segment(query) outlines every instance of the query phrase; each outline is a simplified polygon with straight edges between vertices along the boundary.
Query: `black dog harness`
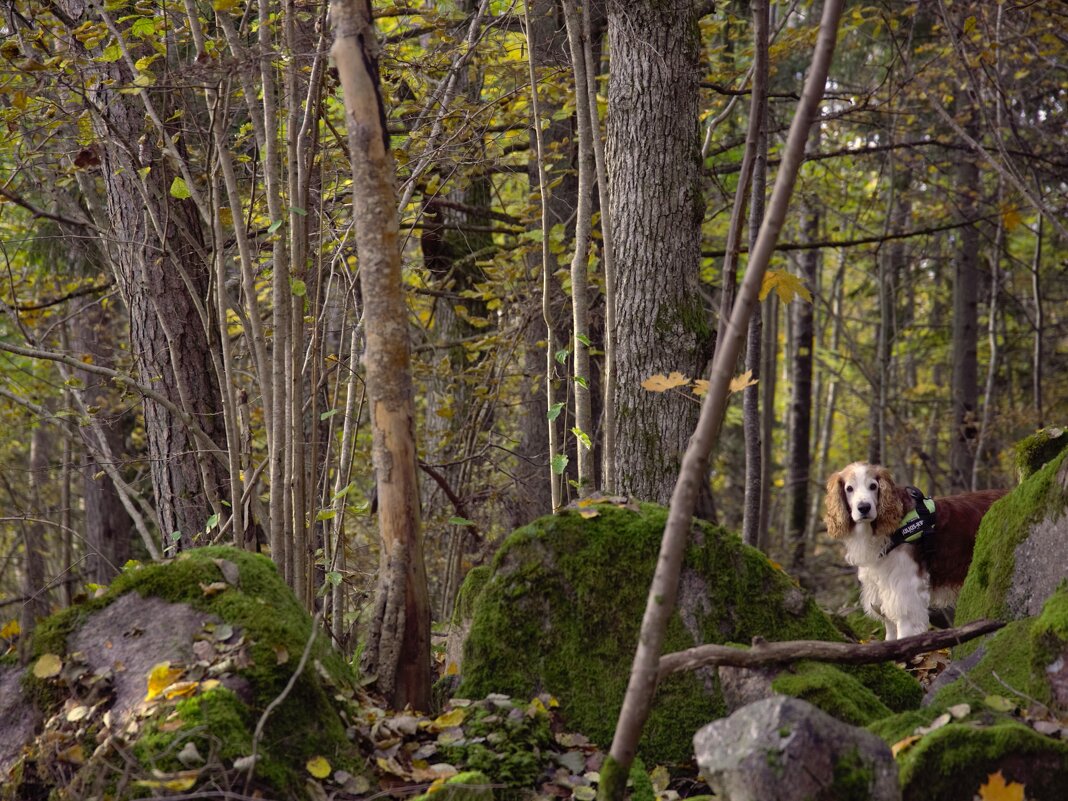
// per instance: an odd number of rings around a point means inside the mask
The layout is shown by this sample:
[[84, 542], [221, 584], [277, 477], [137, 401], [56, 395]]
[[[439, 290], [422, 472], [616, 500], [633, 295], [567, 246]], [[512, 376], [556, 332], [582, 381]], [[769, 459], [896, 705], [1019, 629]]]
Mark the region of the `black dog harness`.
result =
[[914, 508], [903, 519], [898, 529], [891, 535], [890, 540], [882, 555], [885, 556], [899, 546], [906, 543], [918, 543], [925, 538], [935, 535], [935, 504], [933, 500], [925, 496], [919, 489], [910, 486], [905, 489], [914, 502]]

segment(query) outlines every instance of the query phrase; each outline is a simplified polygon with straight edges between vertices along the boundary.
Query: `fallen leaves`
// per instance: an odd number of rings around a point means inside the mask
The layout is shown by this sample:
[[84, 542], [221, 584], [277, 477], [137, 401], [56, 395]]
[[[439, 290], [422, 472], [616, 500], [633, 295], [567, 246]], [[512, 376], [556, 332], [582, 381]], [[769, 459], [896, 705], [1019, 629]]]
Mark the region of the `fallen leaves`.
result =
[[1025, 785], [1015, 782], [1007, 782], [1000, 770], [989, 775], [986, 782], [980, 786], [977, 798], [981, 801], [1025, 801], [1024, 793]]
[[33, 674], [36, 678], [43, 679], [47, 679], [55, 677], [61, 672], [63, 665], [61, 658], [57, 654], [46, 653], [41, 656], [34, 665]]

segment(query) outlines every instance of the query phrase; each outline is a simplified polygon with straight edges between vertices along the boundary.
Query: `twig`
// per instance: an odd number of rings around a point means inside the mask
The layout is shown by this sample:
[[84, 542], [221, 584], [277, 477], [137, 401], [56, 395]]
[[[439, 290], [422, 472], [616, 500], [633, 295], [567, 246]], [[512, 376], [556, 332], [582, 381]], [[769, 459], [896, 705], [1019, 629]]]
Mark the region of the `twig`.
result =
[[924, 633], [896, 640], [862, 644], [809, 641], [766, 642], [758, 640], [747, 650], [721, 645], [709, 644], [666, 655], [659, 660], [658, 680], [674, 673], [708, 666], [757, 667], [804, 660], [850, 664], [866, 664], [905, 659], [918, 654], [962, 643], [999, 629], [1006, 624], [1000, 621], [979, 620], [961, 627]]
[[248, 773], [245, 783], [244, 792], [247, 793], [256, 767], [258, 745], [268, 718], [273, 711], [285, 701], [303, 672], [308, 660], [314, 642], [318, 634], [318, 629], [322, 615], [322, 609], [316, 613], [312, 621], [311, 631], [300, 660], [294, 671], [282, 692], [268, 704], [258, 721], [254, 731]]

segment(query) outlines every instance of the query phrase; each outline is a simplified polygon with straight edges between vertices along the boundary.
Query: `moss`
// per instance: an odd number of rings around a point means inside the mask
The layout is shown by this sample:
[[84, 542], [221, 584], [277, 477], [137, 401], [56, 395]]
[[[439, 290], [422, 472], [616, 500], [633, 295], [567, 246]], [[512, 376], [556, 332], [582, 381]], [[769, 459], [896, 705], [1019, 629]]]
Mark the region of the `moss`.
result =
[[926, 735], [899, 756], [900, 778], [905, 801], [924, 801], [934, 798], [944, 801], [971, 801], [991, 773], [1002, 770], [1006, 780], [1025, 783], [1027, 798], [1033, 801], [1063, 799], [1063, 789], [1068, 783], [1068, 745], [1041, 735], [1017, 721], [1005, 720], [994, 725], [980, 728], [967, 723], [952, 723]]
[[509, 699], [495, 698], [477, 702], [466, 709], [463, 725], [464, 738], [455, 744], [439, 744], [440, 752], [448, 762], [482, 772], [496, 783], [511, 788], [534, 787], [544, 767], [546, 753], [550, 750], [553, 742], [546, 713], [519, 708]]
[[475, 602], [493, 572], [489, 565], [480, 565], [473, 568], [467, 573], [457, 595], [454, 607], [452, 622], [457, 624], [472, 617]]
[[1068, 432], [1060, 428], [1045, 428], [1026, 438], [1017, 443], [1015, 447], [1015, 464], [1018, 480], [1022, 481], [1040, 469], [1048, 462], [1057, 457], [1068, 445]]
[[619, 762], [609, 754], [606, 754], [599, 773], [600, 781], [598, 787], [597, 801], [609, 801], [623, 797], [627, 782], [628, 775]]
[[[568, 723], [602, 746], [609, 745], [626, 687], [651, 576], [654, 571], [667, 511], [655, 505], [642, 505], [638, 511], [598, 504], [598, 516], [588, 520], [572, 512], [544, 518], [511, 534], [496, 555], [489, 578], [474, 603], [473, 625], [465, 646], [463, 679], [457, 694], [471, 698], [497, 692], [525, 698], [546, 690], [561, 698]], [[687, 593], [693, 603], [685, 622], [677, 611], [669, 621], [663, 648], [666, 653], [691, 647], [696, 643], [748, 642], [757, 634], [768, 640], [843, 638], [828, 617], [761, 553], [742, 544], [736, 534], [696, 521], [685, 558]], [[715, 671], [676, 674], [660, 684], [638, 751], [649, 763], [684, 762], [691, 759], [693, 730], [726, 712]], [[920, 692], [914, 681], [892, 666], [881, 666], [863, 674], [877, 694], [892, 686], [895, 708], [902, 708], [911, 682], [911, 704], [918, 703]]]
[[657, 794], [650, 776], [647, 772], [644, 764], [640, 758], [636, 758], [632, 764], [629, 773], [629, 782], [631, 789], [630, 801], [656, 801]]
[[[1063, 510], [1066, 502], [1054, 477], [1068, 454], [1067, 450], [1028, 478], [1013, 492], [993, 505], [983, 519], [974, 552], [972, 565], [959, 597], [955, 619], [957, 625], [984, 618], [1005, 619], [1008, 614], [1005, 600], [1015, 568], [1015, 548], [1028, 536], [1031, 524], [1045, 516]], [[978, 643], [974, 641], [958, 647], [955, 653], [958, 658], [974, 650]]]
[[865, 765], [856, 747], [834, 763], [832, 785], [829, 791], [828, 796], [836, 801], [868, 801], [875, 779], [874, 774], [870, 766]]
[[[87, 617], [130, 591], [188, 605], [239, 627], [249, 644], [249, 664], [235, 672], [247, 680], [253, 697], [246, 706], [232, 694], [219, 689], [181, 702], [177, 711], [186, 725], [169, 737], [202, 738], [197, 747], [205, 757], [213, 739], [248, 744], [244, 751], [237, 746], [215, 744], [229, 757], [248, 756], [252, 730], [266, 706], [282, 693], [312, 632], [310, 617], [279, 576], [272, 562], [263, 556], [227, 547], [207, 547], [186, 551], [174, 560], [128, 567], [115, 579], [104, 595], [44, 620], [35, 633], [32, 652], [64, 654], [68, 636], [82, 625]], [[355, 680], [343, 658], [320, 635], [304, 673], [268, 720], [260, 747], [265, 759], [256, 766], [256, 777], [291, 795], [303, 794], [303, 763], [312, 756], [324, 756], [336, 765], [358, 771], [354, 752], [331, 696], [335, 692], [347, 693]], [[146, 723], [146, 742], [139, 752], [152, 759], [166, 759], [168, 738]], [[217, 560], [224, 560], [238, 566], [238, 585], [209, 596], [200, 587], [226, 579]], [[279, 666], [277, 655], [282, 649], [290, 655], [289, 661]], [[202, 725], [208, 729], [203, 734], [190, 731]], [[217, 732], [219, 726], [227, 732], [225, 737]]]
[[877, 696], [856, 678], [831, 665], [811, 662], [794, 664], [792, 671], [780, 674], [772, 683], [772, 688], [777, 692], [803, 699], [838, 719], [856, 725], [865, 725], [891, 714], [890, 708], [879, 700]]

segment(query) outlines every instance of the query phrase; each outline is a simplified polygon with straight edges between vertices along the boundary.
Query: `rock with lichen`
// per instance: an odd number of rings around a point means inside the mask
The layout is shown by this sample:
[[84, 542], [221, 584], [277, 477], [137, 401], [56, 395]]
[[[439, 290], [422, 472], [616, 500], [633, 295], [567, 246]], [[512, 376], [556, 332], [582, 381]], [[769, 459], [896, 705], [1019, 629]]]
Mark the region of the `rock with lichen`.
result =
[[[546, 692], [558, 698], [569, 725], [603, 746], [609, 745], [626, 686], [667, 513], [655, 505], [604, 502], [541, 519], [513, 533], [498, 552], [487, 575], [480, 575], [481, 590], [469, 602], [471, 618], [461, 668], [460, 697], [476, 698], [498, 691], [519, 698]], [[668, 625], [664, 651], [677, 651], [703, 643], [749, 643], [756, 635], [769, 640], [814, 639], [843, 640], [843, 635], [796, 583], [762, 553], [743, 544], [735, 534], [695, 520], [682, 572], [677, 607]], [[852, 722], [862, 723], [918, 704], [922, 693], [914, 679], [890, 664], [852, 668], [798, 665], [769, 675], [766, 692], [792, 692]], [[693, 731], [730, 711], [720, 676], [713, 668], [671, 676], [661, 683], [638, 750], [648, 764], [689, 762]]]
[[[958, 601], [955, 621], [958, 626], [982, 618], [1016, 620], [1039, 614], [1044, 604], [1068, 572], [1068, 450], [1063, 448], [1052, 458], [1047, 452], [1039, 461], [1043, 463], [1007, 496], [996, 503], [984, 517], [976, 543], [972, 564]], [[958, 657], [973, 650], [977, 645], [967, 645], [956, 653]]]
[[875, 735], [842, 722], [802, 700], [785, 696], [774, 696], [745, 706], [726, 718], [713, 722], [699, 730], [694, 737], [694, 752], [702, 774], [716, 795], [734, 801], [899, 801], [901, 797], [896, 766], [889, 747]]
[[320, 632], [310, 643], [309, 658], [292, 685], [288, 684], [312, 635], [312, 620], [266, 557], [229, 548], [200, 548], [161, 563], [128, 565], [103, 594], [39, 622], [31, 643], [32, 659], [21, 673], [21, 699], [32, 704], [41, 724], [35, 736], [14, 744], [0, 735], [0, 800], [9, 801], [34, 799], [129, 798], [166, 795], [221, 787], [245, 788], [263, 797], [292, 798], [320, 797], [324, 790], [310, 787], [332, 775], [346, 779], [340, 785], [366, 789], [364, 757], [349, 736], [343, 716], [357, 684], [348, 666]]

